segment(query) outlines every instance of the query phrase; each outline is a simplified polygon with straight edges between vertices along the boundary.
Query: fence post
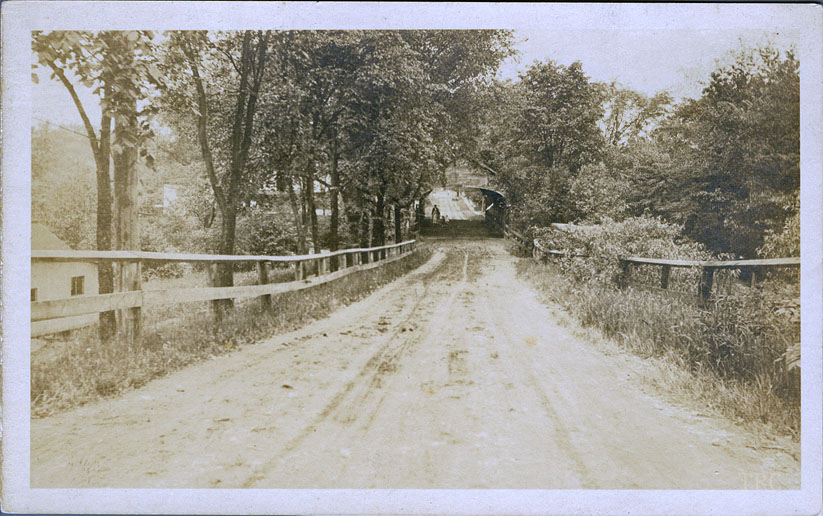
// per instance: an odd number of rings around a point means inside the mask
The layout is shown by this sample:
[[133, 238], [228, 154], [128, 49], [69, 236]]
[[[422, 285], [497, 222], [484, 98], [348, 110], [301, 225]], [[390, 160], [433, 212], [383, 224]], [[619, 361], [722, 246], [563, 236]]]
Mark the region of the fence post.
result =
[[303, 263], [302, 261], [298, 261], [294, 263], [295, 267], [295, 280], [299, 281], [303, 279], [304, 273]]
[[[131, 327], [132, 335], [135, 340], [140, 339], [142, 332], [142, 307], [134, 307], [129, 310], [132, 321]], [[129, 290], [142, 290], [142, 262], [136, 261], [132, 267], [132, 277], [129, 286]]]
[[701, 279], [699, 289], [699, 294], [702, 299], [706, 300], [710, 298], [713, 284], [713, 280], [714, 268], [710, 267], [702, 266], [702, 272]]
[[[217, 270], [218, 264], [215, 262], [207, 263], [206, 267], [208, 278], [209, 286], [212, 287], [216, 286], [217, 278]], [[217, 305], [220, 300], [211, 300], [210, 303], [210, 309], [213, 315], [217, 317], [219, 312], [218, 311], [219, 309]]]
[[667, 289], [668, 287], [670, 275], [671, 267], [670, 265], [663, 265], [661, 272], [661, 278], [660, 285], [662, 289]]
[[[260, 285], [269, 284], [268, 268], [270, 263], [262, 261], [257, 263], [258, 271], [258, 281]], [[262, 295], [261, 298], [261, 305], [264, 310], [268, 310], [271, 309], [271, 295]]]
[[[141, 290], [141, 281], [142, 271], [141, 262], [138, 260], [119, 263], [116, 268], [115, 283], [115, 290], [121, 292]], [[117, 324], [118, 332], [126, 338], [130, 343], [140, 338], [142, 330], [142, 314], [141, 307], [134, 307], [117, 310]]]
[[756, 277], [757, 269], [753, 267], [751, 268], [750, 287], [754, 288], [756, 284]]
[[625, 288], [628, 284], [629, 279], [631, 271], [631, 262], [621, 258], [619, 262], [620, 271], [617, 276], [617, 283], [619, 288]]

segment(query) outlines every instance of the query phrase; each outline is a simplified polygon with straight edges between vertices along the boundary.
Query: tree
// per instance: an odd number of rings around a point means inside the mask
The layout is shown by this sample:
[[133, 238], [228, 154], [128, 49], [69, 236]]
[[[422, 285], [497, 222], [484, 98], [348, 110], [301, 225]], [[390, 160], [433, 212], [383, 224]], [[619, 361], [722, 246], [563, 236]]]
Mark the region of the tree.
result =
[[[146, 97], [147, 88], [158, 83], [159, 75], [151, 60], [152, 52], [151, 41], [153, 34], [147, 31], [105, 31], [97, 33], [74, 31], [54, 31], [49, 33], [33, 32], [33, 48], [39, 60], [35, 67], [51, 70], [51, 78], [60, 81], [70, 95], [81, 118], [95, 162], [97, 181], [97, 227], [96, 242], [98, 250], [110, 250], [112, 246], [112, 222], [118, 229], [115, 242], [118, 248], [137, 248], [139, 244], [136, 214], [136, 176], [133, 168], [144, 141], [152, 135], [147, 122], [148, 111], [138, 109], [138, 102]], [[101, 117], [99, 134], [95, 129], [77, 92], [78, 83], [91, 90], [100, 97]], [[99, 293], [113, 292], [114, 280], [112, 264], [99, 264]], [[113, 333], [115, 321], [114, 312], [105, 312], [100, 315], [100, 336], [107, 340]], [[111, 165], [110, 157], [113, 153], [115, 166], [114, 183], [118, 193], [116, 218], [112, 218]], [[33, 73], [33, 81], [39, 81], [38, 76]], [[150, 159], [143, 149], [143, 156]]]
[[743, 50], [737, 54], [734, 62], [713, 72], [701, 99], [684, 102], [665, 126], [660, 129], [658, 139], [665, 147], [673, 162], [665, 182], [673, 202], [660, 206], [660, 212], [672, 219], [685, 223], [687, 233], [714, 251], [754, 258], [766, 232], [778, 232], [793, 213], [792, 197], [799, 188], [799, 86], [798, 63], [792, 51], [782, 53], [768, 47], [755, 50]]
[[77, 130], [44, 124], [32, 128], [31, 139], [31, 172], [32, 180], [31, 203], [31, 222], [42, 222], [73, 249], [93, 249], [95, 245], [95, 233], [96, 221], [95, 164], [88, 152], [88, 140], [81, 127]]
[[520, 114], [518, 127], [523, 149], [534, 160], [550, 170], [559, 167], [566, 167], [573, 175], [585, 164], [596, 159], [603, 143], [603, 135], [596, 125], [603, 115], [601, 90], [590, 82], [583, 72], [581, 62], [576, 62], [567, 67], [548, 62], [537, 63], [521, 76], [521, 86], [524, 90], [524, 105]]
[[[348, 157], [360, 172], [352, 176], [349, 191], [358, 192], [368, 209], [366, 214], [372, 221], [372, 244], [379, 245], [385, 242], [386, 219], [394, 219], [394, 239], [402, 238], [403, 220], [413, 204], [437, 181], [444, 179], [445, 169], [464, 153], [474, 152], [473, 114], [478, 112], [478, 93], [496, 70], [503, 58], [511, 54], [510, 46], [511, 34], [506, 31], [383, 31], [364, 35], [362, 46], [373, 51], [360, 67], [357, 94], [352, 101], [347, 134], [354, 151]], [[361, 215], [362, 233], [366, 231], [367, 217]]]
[[600, 159], [605, 141], [597, 124], [603, 116], [601, 88], [589, 81], [578, 61], [567, 67], [550, 62], [536, 63], [522, 75], [518, 83], [498, 83], [490, 90], [486, 103], [490, 108], [485, 128], [484, 142], [479, 161], [496, 172], [494, 179], [496, 185], [505, 191], [512, 210], [512, 220], [522, 224], [547, 225], [552, 222], [567, 222], [581, 215], [569, 198], [571, 185], [583, 167]]
[[[249, 157], [255, 137], [255, 118], [268, 55], [269, 32], [249, 31], [216, 34], [213, 41], [205, 31], [177, 32], [169, 33], [165, 68], [172, 80], [165, 92], [171, 97], [168, 106], [179, 115], [193, 115], [204, 165], [221, 217], [220, 254], [234, 254], [237, 218], [244, 202], [253, 190], [251, 186], [256, 180], [253, 168], [249, 166]], [[220, 263], [212, 280], [215, 286], [233, 286], [233, 268], [231, 263]], [[218, 319], [234, 304], [231, 299], [215, 301]]]
[[613, 82], [603, 87], [606, 114], [602, 122], [606, 143], [613, 146], [624, 146], [630, 142], [649, 135], [649, 131], [653, 129], [669, 112], [673, 100], [667, 92], [660, 92], [650, 97]]

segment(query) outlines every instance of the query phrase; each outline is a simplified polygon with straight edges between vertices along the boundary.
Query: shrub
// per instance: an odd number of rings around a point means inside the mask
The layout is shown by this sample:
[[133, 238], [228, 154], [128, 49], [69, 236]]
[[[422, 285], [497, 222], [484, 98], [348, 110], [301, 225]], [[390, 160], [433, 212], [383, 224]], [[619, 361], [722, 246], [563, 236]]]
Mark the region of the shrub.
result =
[[578, 174], [571, 183], [570, 190], [571, 199], [578, 211], [597, 222], [603, 222], [609, 218], [619, 220], [627, 215], [629, 208], [628, 199], [631, 192], [631, 184], [615, 170], [610, 170], [602, 163], [584, 165]]
[[603, 224], [591, 226], [572, 226], [567, 232], [551, 228], [543, 228], [532, 230], [535, 236], [542, 246], [549, 248], [588, 256], [583, 258], [569, 256], [559, 260], [561, 270], [575, 281], [594, 281], [601, 284], [613, 284], [620, 272], [619, 259], [630, 256], [667, 259], [709, 259], [711, 256], [701, 244], [691, 241], [682, 235], [682, 227], [664, 222], [662, 219], [645, 215], [637, 217], [631, 217], [619, 222], [606, 218]]
[[763, 244], [758, 250], [758, 254], [765, 258], [794, 257], [800, 256], [800, 208], [799, 191], [796, 192], [793, 204], [789, 206], [784, 206], [785, 210], [794, 213], [786, 219], [781, 232], [777, 232], [771, 229], [767, 229], [765, 235]]

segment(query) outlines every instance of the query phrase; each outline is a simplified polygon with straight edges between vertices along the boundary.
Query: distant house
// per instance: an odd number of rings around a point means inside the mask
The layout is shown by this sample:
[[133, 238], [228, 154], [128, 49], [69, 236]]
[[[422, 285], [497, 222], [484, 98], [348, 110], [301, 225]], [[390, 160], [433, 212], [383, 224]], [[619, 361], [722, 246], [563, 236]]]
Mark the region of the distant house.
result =
[[183, 192], [183, 186], [174, 184], [163, 184], [163, 196], [161, 204], [152, 204], [150, 207], [144, 214], [149, 215], [160, 215], [167, 214], [170, 208], [179, 202]]
[[[98, 272], [96, 263], [81, 262], [71, 263], [66, 262], [46, 263], [33, 262], [31, 266], [31, 302], [42, 301], [98, 294]], [[48, 325], [43, 321], [32, 323], [32, 336], [69, 330], [96, 323], [98, 319], [97, 313], [63, 318], [48, 321]], [[31, 250], [71, 250], [70, 246], [61, 240], [42, 224], [33, 221], [31, 231]]]

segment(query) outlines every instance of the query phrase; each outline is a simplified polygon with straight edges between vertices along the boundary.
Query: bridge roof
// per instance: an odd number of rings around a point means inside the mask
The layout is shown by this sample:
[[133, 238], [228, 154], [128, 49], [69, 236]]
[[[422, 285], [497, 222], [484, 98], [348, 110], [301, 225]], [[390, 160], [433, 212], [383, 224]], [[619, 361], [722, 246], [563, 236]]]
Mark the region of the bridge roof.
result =
[[505, 194], [496, 190], [482, 186], [465, 185], [467, 186], [463, 186], [463, 189], [475, 189], [480, 190], [483, 194], [491, 197], [505, 200]]

